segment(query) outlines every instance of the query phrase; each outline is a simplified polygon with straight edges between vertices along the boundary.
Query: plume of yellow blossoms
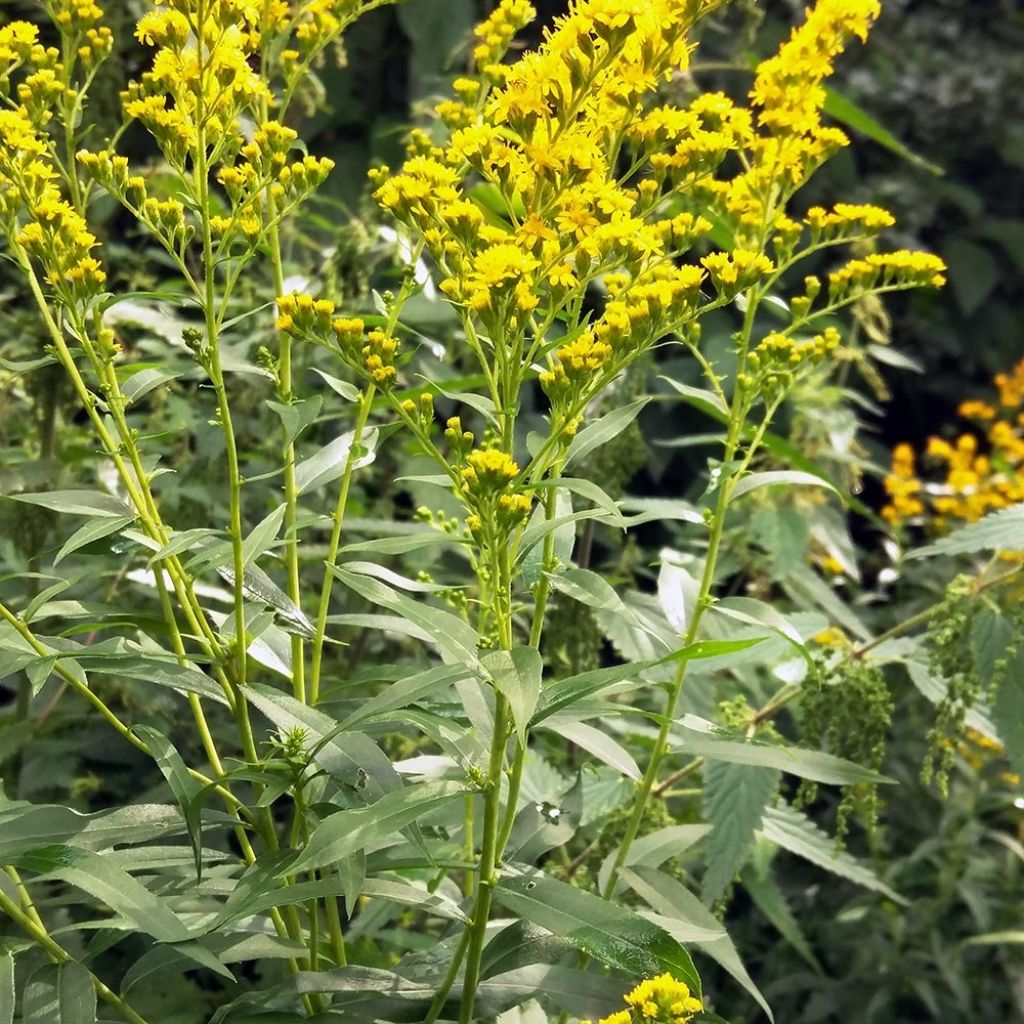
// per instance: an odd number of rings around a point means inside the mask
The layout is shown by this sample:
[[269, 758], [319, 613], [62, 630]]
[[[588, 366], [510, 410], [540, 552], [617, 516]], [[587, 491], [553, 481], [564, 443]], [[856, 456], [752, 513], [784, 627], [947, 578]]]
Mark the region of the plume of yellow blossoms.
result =
[[902, 444], [893, 449], [892, 469], [883, 482], [888, 500], [881, 513], [893, 525], [919, 520], [939, 531], [960, 522], [973, 522], [990, 512], [1024, 501], [1024, 363], [1023, 359], [1009, 372], [996, 375], [994, 382], [998, 395], [996, 401], [969, 400], [962, 403], [958, 410], [961, 417], [973, 423], [975, 431], [961, 433], [953, 442], [937, 436], [930, 438], [925, 449], [925, 458], [942, 469], [942, 480], [930, 481], [919, 478], [915, 468], [915, 455], [910, 445]]
[[109, 52], [113, 41], [109, 29], [96, 25], [103, 12], [93, 3], [70, 3], [61, 1], [48, 5], [66, 43], [64, 60], [58, 49], [40, 44], [37, 26], [16, 20], [0, 28], [0, 96], [7, 108], [0, 110], [0, 229], [26, 269], [42, 269], [42, 280], [67, 307], [81, 310], [99, 294], [107, 278], [98, 259], [92, 253], [99, 244], [79, 212], [62, 196], [61, 181], [64, 171], [47, 128], [56, 108], [64, 99], [85, 89], [92, 71]]
[[[880, 8], [876, 0], [819, 0], [778, 53], [758, 67], [749, 110], [720, 93], [703, 94], [684, 107], [649, 102], [659, 85], [689, 61], [688, 30], [717, 0], [575, 0], [538, 49], [510, 65], [501, 63], [516, 32], [536, 13], [526, 0], [504, 0], [477, 32], [477, 76], [455, 81], [456, 96], [436, 108], [451, 133], [445, 145], [435, 145], [424, 132], [413, 133], [408, 159], [397, 173], [376, 171], [377, 199], [430, 253], [442, 273], [442, 289], [460, 310], [478, 358], [529, 367], [544, 353], [540, 381], [552, 404], [554, 428], [571, 435], [586, 404], [620, 370], [661, 338], [676, 333], [695, 344], [703, 281], [715, 288], [717, 305], [779, 274], [793, 259], [802, 237], [810, 249], [871, 238], [894, 221], [879, 207], [840, 203], [830, 210], [814, 207], [800, 223], [786, 216], [786, 202], [826, 158], [848, 142], [841, 130], [821, 124], [825, 79], [850, 39], [864, 39]], [[834, 272], [829, 281], [828, 302], [841, 306], [871, 291], [941, 284], [942, 262], [926, 253], [867, 254]], [[589, 282], [599, 279], [607, 286], [609, 299], [600, 317], [555, 349], [544, 345], [544, 334], [556, 320], [571, 319]], [[711, 215], [735, 239], [735, 248], [688, 263], [682, 259], [712, 229]], [[795, 328], [808, 318], [814, 295], [794, 301]], [[739, 154], [740, 174], [718, 177], [729, 154]], [[500, 199], [500, 212], [481, 203], [481, 183]]]
[[[645, 980], [623, 998], [629, 1008], [618, 1011], [600, 1020], [598, 1024], [668, 1024], [685, 1024], [703, 1008], [700, 1000], [692, 996], [689, 987], [666, 972], [658, 977]], [[580, 1024], [592, 1024], [588, 1020]]]

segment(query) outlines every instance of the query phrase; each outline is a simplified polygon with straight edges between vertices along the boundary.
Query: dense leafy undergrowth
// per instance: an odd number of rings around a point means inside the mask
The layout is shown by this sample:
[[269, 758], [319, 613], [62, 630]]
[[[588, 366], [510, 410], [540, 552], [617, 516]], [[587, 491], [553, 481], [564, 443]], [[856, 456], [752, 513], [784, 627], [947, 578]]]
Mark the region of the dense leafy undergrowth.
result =
[[[580, 1022], [1010, 1020], [1022, 1012], [1020, 772], [1024, 768], [1022, 382], [1020, 366], [960, 411], [975, 427], [875, 464], [862, 437], [880, 418], [881, 368], [914, 368], [890, 334], [881, 296], [914, 289], [920, 303], [946, 282], [940, 257], [887, 243], [888, 211], [800, 190], [858, 129], [898, 150], [876, 121], [824, 85], [845, 48], [863, 41], [880, 10], [875, 0], [818, 0], [773, 54], [720, 91], [705, 86], [696, 42], [732, 16], [714, 0], [579, 0], [533, 50], [515, 42], [535, 13], [526, 0], [504, 0], [452, 57], [450, 92], [409, 136], [401, 168], [376, 167], [358, 213], [326, 197], [341, 168], [301, 143], [347, 29], [381, 0], [170, 0], [107, 16], [89, 0], [50, 0], [0, 28], [0, 227], [5, 246], [0, 615], [0, 1023], [390, 1021]], [[858, 496], [874, 477], [888, 497], [877, 513]]]

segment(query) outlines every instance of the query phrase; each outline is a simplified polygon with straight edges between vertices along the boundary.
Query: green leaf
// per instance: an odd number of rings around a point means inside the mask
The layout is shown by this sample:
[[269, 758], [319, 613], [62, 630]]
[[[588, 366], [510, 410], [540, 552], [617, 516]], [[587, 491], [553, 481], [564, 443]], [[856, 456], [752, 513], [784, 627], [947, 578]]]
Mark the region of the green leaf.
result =
[[785, 895], [768, 871], [759, 874], [752, 863], [742, 872], [742, 884], [754, 903], [767, 919], [816, 973], [822, 974], [822, 968], [786, 899]]
[[22, 999], [22, 1024], [95, 1024], [97, 1012], [97, 998], [91, 975], [87, 969], [77, 962], [69, 961], [59, 964], [48, 964], [35, 971], [26, 983]]
[[130, 406], [153, 390], [181, 376], [180, 372], [164, 368], [146, 368], [133, 373], [121, 384], [121, 391]]
[[191, 937], [188, 928], [171, 909], [169, 904], [156, 896], [109, 858], [92, 852], [65, 845], [54, 844], [19, 854], [14, 860], [17, 865], [38, 873], [44, 879], [58, 879], [87, 893], [130, 921], [136, 928], [160, 941], [169, 942], [183, 942]]
[[242, 543], [243, 569], [248, 567], [272, 545], [280, 530], [287, 508], [286, 504], [282, 503], [257, 524]]
[[1019, 945], [1024, 944], [1024, 931], [1016, 930], [1008, 930], [975, 935], [966, 939], [963, 944], [967, 946], [1012, 945]]
[[590, 570], [573, 567], [569, 567], [560, 572], [546, 574], [552, 588], [585, 605], [631, 616], [619, 595], [601, 575]]
[[774, 1020], [772, 1012], [766, 1000], [749, 975], [732, 941], [725, 932], [720, 921], [703, 906], [697, 898], [677, 880], [651, 868], [624, 869], [622, 877], [659, 916], [658, 921], [677, 922], [685, 928], [697, 928], [720, 933], [713, 938], [698, 938], [693, 941], [708, 955], [718, 962], [756, 1000], [770, 1020]]
[[645, 397], [615, 409], [580, 431], [573, 440], [566, 455], [565, 467], [582, 460], [599, 447], [618, 436], [630, 425], [649, 402], [651, 397]]
[[123, 529], [134, 521], [134, 516], [125, 516], [114, 518], [99, 518], [87, 523], [75, 531], [72, 535], [59, 550], [52, 563], [54, 568], [65, 558], [72, 553], [89, 544], [116, 533]]
[[275, 412], [280, 418], [284, 427], [285, 439], [288, 444], [293, 443], [304, 430], [318, 418], [323, 400], [321, 396], [317, 395], [312, 398], [288, 404], [284, 404], [271, 401], [267, 401], [267, 406]]
[[352, 572], [340, 566], [328, 566], [329, 570], [348, 587], [370, 602], [387, 608], [428, 633], [441, 652], [442, 657], [447, 663], [461, 664], [478, 672], [482, 671], [477, 653], [477, 635], [475, 630], [462, 619], [450, 612], [408, 598], [375, 579]]
[[0, 801], [0, 859], [7, 863], [21, 853], [55, 843], [64, 843], [91, 850], [109, 849], [118, 844], [144, 842], [183, 831], [183, 823], [177, 809], [170, 805], [142, 804], [85, 815], [60, 805], [35, 805], [24, 802]]
[[517, 646], [510, 651], [498, 650], [483, 657], [482, 662], [498, 690], [507, 698], [520, 743], [525, 745], [527, 728], [534, 713], [539, 699], [543, 669], [543, 661], [540, 653], [535, 647]]
[[639, 681], [639, 677], [647, 671], [673, 662], [709, 658], [744, 650], [761, 642], [763, 637], [730, 641], [697, 641], [663, 658], [593, 670], [561, 680], [550, 680], [543, 685], [541, 707], [532, 720], [534, 725], [586, 698], [617, 683], [632, 679]]
[[[284, 629], [311, 640], [315, 634], [314, 626], [307, 617], [281, 588], [277, 586], [266, 572], [256, 564], [251, 564], [244, 570], [242, 591], [245, 599], [272, 608], [277, 614]], [[216, 572], [233, 588], [235, 578], [233, 568], [229, 565], [219, 565]]]
[[555, 718], [547, 721], [544, 727], [588, 752], [601, 761], [627, 777], [637, 781], [641, 780], [641, 772], [634, 758], [621, 744], [596, 728], [584, 722]]
[[125, 518], [134, 519], [134, 515], [128, 506], [112, 495], [106, 493], [81, 490], [62, 490], [36, 493], [9, 495], [12, 500], [44, 507], [60, 513], [97, 517], [103, 517], [121, 519]]
[[876, 142], [908, 162], [935, 175], [944, 175], [943, 169], [912, 152], [879, 122], [846, 96], [826, 87], [826, 96], [823, 109], [825, 113]]
[[[297, 489], [300, 495], [317, 489], [341, 477], [345, 472], [350, 457], [355, 436], [354, 431], [349, 431], [325, 445], [313, 455], [298, 464], [295, 473]], [[377, 428], [371, 428], [363, 433], [352, 464], [353, 471], [374, 463], [378, 434]]]
[[450, 685], [471, 674], [461, 666], [438, 666], [397, 681], [379, 694], [361, 703], [359, 708], [341, 722], [339, 729], [348, 730], [372, 719], [406, 707], [429, 695], [437, 696]]
[[736, 499], [757, 489], [767, 487], [783, 486], [806, 485], [823, 487], [838, 494], [838, 490], [829, 480], [804, 471], [794, 470], [782, 470], [755, 473], [749, 474], [741, 478], [733, 490], [731, 498]]
[[8, 953], [0, 955], [0, 1024], [13, 1024], [15, 1001], [14, 961], [12, 955]]
[[779, 772], [747, 764], [712, 762], [705, 766], [703, 774], [704, 817], [712, 826], [709, 836], [705, 871], [702, 882], [702, 899], [709, 905], [717, 901], [746, 862], [754, 846], [755, 833], [761, 826], [765, 809], [778, 790]]
[[721, 422], [724, 418], [728, 416], [729, 410], [722, 398], [712, 391], [681, 383], [663, 375], [658, 378], [667, 383], [690, 404]]
[[222, 689], [207, 676], [196, 668], [179, 664], [176, 658], [170, 655], [164, 657], [151, 653], [136, 653], [132, 644], [125, 640], [121, 645], [123, 651], [115, 653], [90, 654], [87, 648], [74, 654], [75, 661], [90, 672], [137, 680], [159, 686], [168, 687], [180, 692], [197, 694], [219, 703], [226, 703]]
[[804, 814], [785, 804], [766, 809], [761, 831], [765, 838], [792, 853], [827, 871], [871, 890], [879, 892], [895, 902], [904, 906], [907, 902], [877, 877], [875, 873], [861, 864], [845, 851], [838, 850], [834, 841]]
[[907, 553], [906, 558], [922, 558], [943, 555], [971, 554], [984, 551], [1024, 551], [1024, 502], [992, 513], [980, 520], [963, 526], [928, 546]]
[[194, 854], [197, 882], [202, 879], [202, 842], [201, 819], [203, 801], [208, 791], [200, 782], [192, 777], [184, 761], [172, 742], [155, 727], [142, 725], [133, 727], [133, 732], [145, 742], [150, 753], [156, 762], [182, 810]]
[[1008, 758], [1015, 772], [1020, 775], [1024, 775], [1024, 653], [1017, 651], [1009, 668], [1001, 680], [993, 701], [992, 712], [995, 726]]
[[700, 979], [689, 955], [678, 942], [663, 929], [630, 910], [536, 871], [525, 871], [519, 875], [501, 878], [494, 891], [494, 899], [508, 910], [568, 940], [579, 949], [607, 966], [618, 968], [639, 978], [668, 971], [687, 984], [695, 995], [702, 993]]
[[274, 688], [260, 684], [252, 684], [244, 689], [247, 699], [284, 734], [299, 728], [305, 732], [309, 750], [314, 761], [337, 780], [348, 786], [365, 786], [367, 797], [375, 798], [400, 789], [401, 781], [390, 760], [370, 738], [362, 733], [349, 731], [341, 735], [338, 722], [323, 712], [302, 703]]
[[290, 864], [285, 873], [291, 874], [300, 871], [306, 871], [336, 862], [362, 849], [372, 842], [393, 835], [442, 805], [456, 798], [464, 798], [468, 791], [464, 785], [449, 781], [437, 781], [407, 787], [387, 794], [366, 808], [340, 811], [327, 818], [316, 827], [294, 863]]
[[358, 401], [361, 393], [358, 387], [349, 382], [341, 380], [313, 366], [312, 371], [317, 373], [330, 388], [346, 400], [350, 402]]
[[840, 785], [892, 783], [894, 780], [842, 758], [824, 752], [796, 747], [772, 744], [746, 739], [738, 734], [726, 732], [710, 722], [693, 715], [685, 715], [673, 735], [673, 749], [715, 761], [730, 763], [734, 765], [774, 769], [826, 784]]

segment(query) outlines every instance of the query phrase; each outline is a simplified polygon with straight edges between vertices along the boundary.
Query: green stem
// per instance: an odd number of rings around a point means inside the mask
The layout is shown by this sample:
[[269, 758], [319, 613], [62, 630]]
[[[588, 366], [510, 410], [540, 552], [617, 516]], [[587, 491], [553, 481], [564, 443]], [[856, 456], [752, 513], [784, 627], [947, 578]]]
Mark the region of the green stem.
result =
[[336, 564], [341, 541], [343, 527], [352, 478], [360, 444], [365, 431], [375, 394], [375, 387], [370, 383], [363, 393], [359, 405], [351, 443], [333, 517], [333, 522], [326, 563], [327, 567], [322, 584], [312, 649], [309, 695], [310, 704], [317, 705], [319, 698], [323, 654], [326, 636], [326, 628], [334, 577], [331, 568]]
[[504, 695], [496, 694], [494, 730], [488, 772], [488, 786], [485, 797], [482, 846], [477, 876], [477, 890], [469, 936], [467, 962], [458, 1024], [469, 1024], [473, 1019], [476, 990], [479, 984], [483, 954], [494, 886], [497, 880], [496, 868], [500, 852], [498, 848], [502, 781], [508, 735], [509, 704]]

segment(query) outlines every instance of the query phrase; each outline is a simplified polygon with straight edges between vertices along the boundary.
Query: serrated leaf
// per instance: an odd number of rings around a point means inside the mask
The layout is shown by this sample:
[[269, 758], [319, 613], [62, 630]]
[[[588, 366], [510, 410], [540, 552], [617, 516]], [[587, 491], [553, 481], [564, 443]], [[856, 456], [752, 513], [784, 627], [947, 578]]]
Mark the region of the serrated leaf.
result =
[[117, 498], [107, 493], [82, 490], [61, 490], [36, 493], [9, 495], [12, 500], [39, 506], [61, 513], [93, 517], [128, 518], [134, 519], [134, 515], [129, 507]]
[[628, 909], [538, 872], [524, 872], [520, 875], [502, 878], [494, 889], [494, 899], [507, 909], [561, 937], [605, 965], [622, 969], [634, 976], [641, 977], [668, 972], [687, 984], [695, 995], [701, 995], [701, 982], [689, 955], [677, 941], [661, 928]]
[[60, 549], [53, 560], [53, 567], [57, 566], [64, 558], [83, 547], [118, 532], [134, 522], [134, 516], [126, 516], [111, 518], [98, 518], [88, 523], [76, 530]]
[[508, 701], [520, 743], [525, 746], [527, 728], [537, 706], [540, 693], [543, 668], [543, 662], [539, 649], [518, 645], [510, 651], [495, 651], [483, 657], [482, 664], [497, 688]]
[[903, 905], [907, 902], [880, 879], [875, 873], [844, 851], [838, 850], [834, 841], [805, 815], [784, 803], [765, 810], [761, 831], [766, 839], [825, 870], [871, 890], [881, 893], [893, 901]]
[[711, 761], [704, 768], [703, 800], [705, 819], [712, 825], [707, 844], [706, 867], [702, 882], [702, 896], [705, 904], [713, 904], [723, 894], [735, 875], [741, 870], [753, 849], [756, 830], [760, 828], [766, 807], [779, 787], [779, 772], [751, 765]]
[[97, 1009], [97, 997], [91, 974], [85, 967], [73, 960], [57, 964], [48, 964], [35, 971], [26, 983], [22, 998], [22, 1024], [95, 1024]]
[[1010, 507], [994, 512], [973, 523], [963, 526], [937, 541], [923, 548], [908, 552], [905, 557], [912, 559], [931, 557], [939, 555], [971, 554], [984, 551], [1015, 551], [1024, 550], [1024, 502]]
[[449, 781], [439, 781], [410, 786], [385, 795], [366, 808], [340, 811], [327, 818], [316, 827], [295, 861], [288, 866], [287, 874], [310, 870], [334, 863], [364, 848], [371, 843], [400, 831], [438, 807], [456, 798], [464, 798], [467, 792], [465, 785]]

